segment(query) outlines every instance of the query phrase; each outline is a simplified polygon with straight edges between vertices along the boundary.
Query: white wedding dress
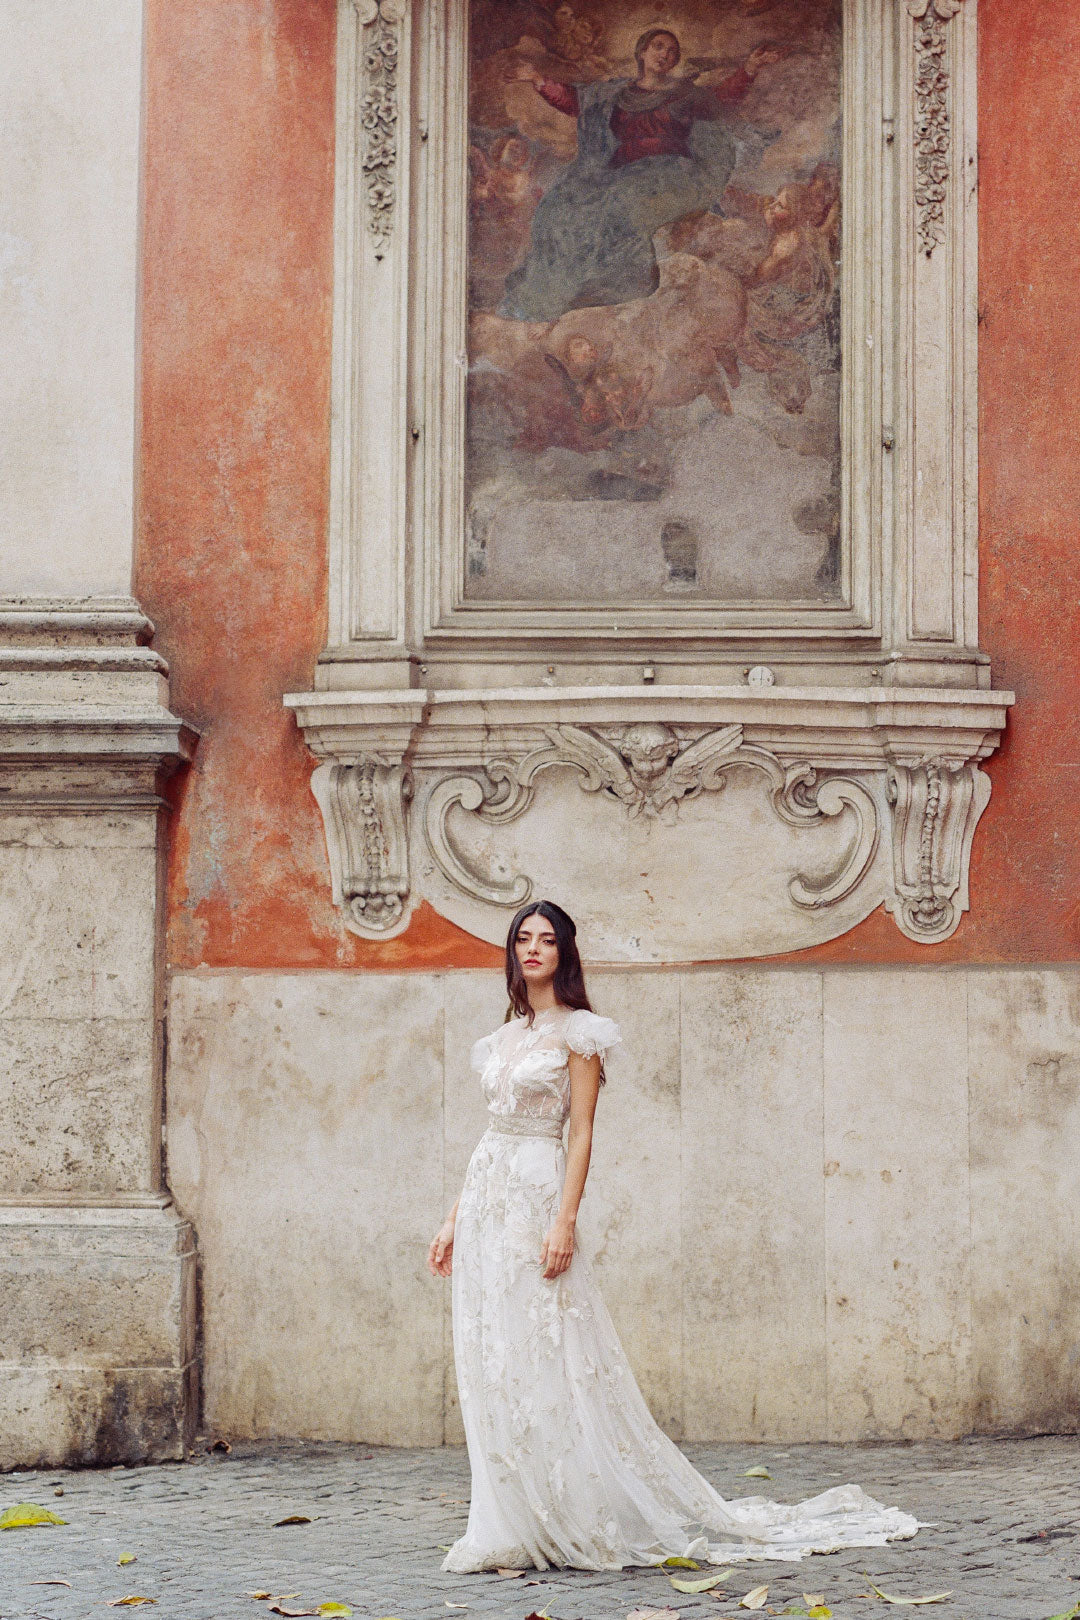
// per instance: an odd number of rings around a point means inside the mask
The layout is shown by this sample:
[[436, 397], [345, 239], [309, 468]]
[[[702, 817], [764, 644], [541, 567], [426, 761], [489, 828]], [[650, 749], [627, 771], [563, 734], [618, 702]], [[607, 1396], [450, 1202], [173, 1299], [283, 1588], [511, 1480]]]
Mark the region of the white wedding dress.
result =
[[466, 1572], [505, 1567], [565, 1566], [598, 1570], [656, 1564], [673, 1555], [724, 1563], [757, 1559], [797, 1560], [810, 1553], [879, 1544], [915, 1535], [919, 1523], [908, 1514], [881, 1506], [853, 1484], [834, 1488], [793, 1507], [754, 1497], [725, 1501], [653, 1421], [580, 1248], [567, 1271], [551, 1282], [542, 1278], [540, 1247], [558, 1209], [565, 1166], [562, 1130], [569, 1108], [568, 1053], [602, 1054], [621, 1039], [615, 1023], [590, 1012], [558, 1010], [527, 1022], [516, 1018], [476, 1044], [472, 1055], [489, 1105], [490, 1125], [471, 1157], [458, 1210], [453, 1257], [453, 1328], [457, 1377], [472, 1474], [469, 1526], [444, 1559], [443, 1570]]

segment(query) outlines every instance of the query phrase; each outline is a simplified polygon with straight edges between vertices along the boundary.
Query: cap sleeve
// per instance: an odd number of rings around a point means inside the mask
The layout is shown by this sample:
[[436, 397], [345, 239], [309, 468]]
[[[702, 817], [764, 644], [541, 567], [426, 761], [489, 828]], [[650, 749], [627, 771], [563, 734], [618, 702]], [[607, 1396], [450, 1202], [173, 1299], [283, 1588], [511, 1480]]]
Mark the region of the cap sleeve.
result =
[[495, 1040], [495, 1033], [483, 1037], [475, 1042], [471, 1049], [470, 1059], [472, 1068], [477, 1074], [482, 1074], [492, 1053]]
[[575, 1010], [567, 1022], [565, 1033], [566, 1044], [573, 1051], [585, 1057], [605, 1054], [613, 1047], [621, 1043], [621, 1032], [614, 1021], [587, 1010]]

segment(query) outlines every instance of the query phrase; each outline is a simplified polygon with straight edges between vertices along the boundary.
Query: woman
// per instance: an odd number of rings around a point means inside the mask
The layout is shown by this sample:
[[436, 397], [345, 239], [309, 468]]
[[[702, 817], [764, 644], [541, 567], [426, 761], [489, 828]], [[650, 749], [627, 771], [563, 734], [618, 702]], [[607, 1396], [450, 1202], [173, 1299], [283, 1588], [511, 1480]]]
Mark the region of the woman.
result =
[[637, 77], [575, 86], [547, 79], [528, 60], [514, 63], [508, 78], [531, 83], [548, 104], [578, 120], [578, 156], [546, 193], [533, 218], [530, 253], [525, 264], [508, 278], [501, 315], [528, 321], [552, 321], [570, 309], [618, 303], [649, 295], [659, 283], [652, 238], [656, 231], [695, 210], [706, 208], [721, 195], [734, 167], [734, 146], [717, 121], [743, 98], [759, 71], [781, 55], [774, 47], [758, 47], [739, 70], [715, 88], [699, 87], [693, 78], [674, 76], [682, 55], [678, 37], [666, 28], [651, 28], [641, 35], [635, 47]]
[[691, 1556], [714, 1562], [787, 1558], [913, 1536], [917, 1520], [876, 1503], [855, 1486], [837, 1487], [794, 1508], [751, 1497], [726, 1503], [652, 1420], [583, 1256], [576, 1252], [576, 1222], [589, 1166], [594, 1114], [604, 1075], [603, 1056], [621, 1040], [616, 1025], [590, 1010], [571, 917], [547, 901], [525, 906], [513, 920], [506, 943], [506, 977], [513, 1016], [472, 1050], [489, 1106], [490, 1124], [470, 1160], [462, 1194], [429, 1248], [431, 1273], [453, 1277], [454, 1356], [473, 1479], [468, 1527], [444, 1560], [442, 1569], [463, 1572], [505, 1567], [613, 1569]]

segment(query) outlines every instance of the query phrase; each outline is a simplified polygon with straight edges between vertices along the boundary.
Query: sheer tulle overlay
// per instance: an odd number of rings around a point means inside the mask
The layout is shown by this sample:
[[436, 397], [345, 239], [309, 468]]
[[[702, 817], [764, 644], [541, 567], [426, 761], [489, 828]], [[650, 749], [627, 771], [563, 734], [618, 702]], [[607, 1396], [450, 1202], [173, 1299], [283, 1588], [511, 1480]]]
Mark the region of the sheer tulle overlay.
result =
[[604, 1569], [656, 1564], [673, 1555], [723, 1563], [760, 1559], [797, 1560], [810, 1553], [881, 1544], [915, 1535], [918, 1521], [898, 1510], [882, 1507], [854, 1484], [832, 1489], [792, 1507], [754, 1497], [725, 1501], [656, 1425], [646, 1406], [580, 1247], [566, 1273], [551, 1282], [542, 1278], [540, 1248], [558, 1208], [565, 1166], [563, 1143], [555, 1134], [569, 1109], [568, 1052], [604, 1053], [620, 1041], [615, 1024], [589, 1012], [539, 1014], [532, 1028], [516, 1019], [476, 1044], [472, 1055], [488, 1101], [491, 1124], [471, 1157], [458, 1212], [452, 1277], [455, 1360], [472, 1475], [468, 1528], [443, 1561], [443, 1569], [462, 1572], [505, 1566]]

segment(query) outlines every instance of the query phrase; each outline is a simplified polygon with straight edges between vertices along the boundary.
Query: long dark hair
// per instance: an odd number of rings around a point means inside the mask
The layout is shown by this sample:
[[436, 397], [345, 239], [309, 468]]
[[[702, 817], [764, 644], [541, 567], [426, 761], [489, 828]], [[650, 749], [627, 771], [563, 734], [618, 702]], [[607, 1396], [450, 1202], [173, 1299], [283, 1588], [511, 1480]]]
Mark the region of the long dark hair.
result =
[[542, 900], [527, 904], [518, 911], [511, 922], [506, 941], [505, 964], [507, 990], [510, 1003], [509, 1016], [525, 1017], [531, 1024], [534, 1016], [528, 997], [527, 987], [515, 949], [518, 932], [525, 919], [532, 915], [539, 915], [549, 922], [556, 939], [558, 959], [553, 985], [555, 999], [560, 1006], [573, 1010], [593, 1010], [585, 986], [582, 966], [576, 940], [576, 925], [568, 913], [552, 901]]
[[[558, 1004], [566, 1009], [593, 1011], [585, 986], [583, 971], [576, 941], [576, 925], [568, 913], [553, 901], [537, 901], [525, 905], [515, 914], [508, 931], [505, 956], [506, 983], [510, 1004], [506, 1017], [522, 1016], [531, 1024], [535, 1016], [528, 998], [527, 988], [515, 950], [518, 932], [524, 920], [532, 915], [539, 915], [550, 923], [556, 939], [558, 961], [553, 982], [553, 991]], [[607, 1080], [601, 1054], [600, 1084]]]

